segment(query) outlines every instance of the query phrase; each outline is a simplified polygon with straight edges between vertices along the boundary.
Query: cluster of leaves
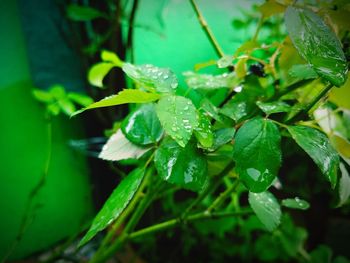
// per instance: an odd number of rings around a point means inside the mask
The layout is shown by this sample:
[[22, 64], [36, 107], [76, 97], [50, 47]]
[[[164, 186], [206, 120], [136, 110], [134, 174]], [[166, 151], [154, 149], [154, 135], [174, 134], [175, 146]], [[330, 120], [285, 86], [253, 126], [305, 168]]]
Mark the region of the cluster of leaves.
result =
[[[217, 66], [228, 72], [218, 75], [203, 74], [196, 72], [185, 72], [184, 76], [189, 90], [194, 90], [204, 96], [200, 103], [196, 103], [188, 96], [179, 93], [177, 76], [169, 69], [151, 65], [136, 65], [122, 61], [117, 55], [109, 51], [101, 51], [101, 62], [94, 65], [89, 71], [88, 78], [92, 85], [103, 88], [103, 80], [113, 67], [120, 68], [134, 83], [134, 89], [127, 89], [89, 105], [76, 99], [76, 95], [57, 92], [57, 86], [48, 92], [36, 92], [36, 98], [49, 103], [50, 109], [60, 104], [62, 110], [70, 114], [73, 110], [71, 100], [86, 106], [72, 115], [91, 109], [126, 104], [134, 104], [133, 110], [120, 124], [120, 128], [111, 136], [100, 154], [100, 158], [111, 161], [138, 159], [138, 166], [122, 180], [95, 218], [89, 230], [79, 244], [84, 245], [99, 232], [112, 225], [111, 230], [94, 258], [97, 262], [119, 248], [129, 239], [162, 230], [183, 221], [205, 219], [195, 225], [199, 232], [206, 235], [212, 232], [221, 235], [238, 226], [241, 236], [247, 238], [247, 233], [257, 230], [265, 232], [256, 241], [254, 249], [262, 261], [297, 259], [303, 261], [318, 262], [324, 253], [329, 258], [330, 253], [325, 246], [309, 254], [303, 248], [307, 235], [305, 229], [295, 226], [287, 214], [282, 215], [282, 207], [305, 210], [309, 208], [309, 203], [295, 196], [279, 200], [273, 193], [284, 188], [279, 179], [279, 171], [283, 163], [281, 145], [284, 139], [292, 140], [306, 152], [318, 167], [333, 189], [337, 188], [339, 193], [338, 207], [347, 203], [350, 195], [350, 178], [348, 172], [350, 161], [350, 117], [348, 69], [348, 62], [340, 39], [348, 39], [348, 24], [338, 17], [342, 13], [350, 14], [350, 5], [344, 1], [335, 1], [318, 6], [294, 4], [290, 1], [269, 0], [259, 7], [261, 22], [257, 27], [277, 25], [268, 19], [284, 20], [287, 32], [280, 32], [268, 43], [262, 43], [256, 35], [247, 41], [233, 54], [223, 56], [217, 62]], [[164, 199], [164, 210], [174, 215], [175, 219], [133, 232], [138, 221], [149, 205], [158, 198]], [[68, 10], [71, 17], [81, 20], [104, 16], [99, 11], [73, 6]], [[198, 198], [191, 197], [181, 205], [169, 205], [169, 200], [175, 192], [182, 189], [197, 192]], [[226, 89], [226, 98], [215, 104], [207, 95], [220, 89]], [[119, 238], [113, 240], [113, 234], [123, 222], [128, 222]], [[242, 27], [255, 20], [233, 22], [235, 27]], [[237, 245], [236, 255], [247, 255], [245, 250]], [[216, 224], [212, 231], [210, 224], [213, 220], [226, 222]], [[273, 253], [263, 252], [267, 246], [275, 248]], [[250, 208], [240, 206], [247, 202]], [[202, 212], [190, 214], [195, 209]], [[343, 262], [340, 258], [332, 262]], [[222, 192], [218, 191], [219, 187], [224, 187]]]

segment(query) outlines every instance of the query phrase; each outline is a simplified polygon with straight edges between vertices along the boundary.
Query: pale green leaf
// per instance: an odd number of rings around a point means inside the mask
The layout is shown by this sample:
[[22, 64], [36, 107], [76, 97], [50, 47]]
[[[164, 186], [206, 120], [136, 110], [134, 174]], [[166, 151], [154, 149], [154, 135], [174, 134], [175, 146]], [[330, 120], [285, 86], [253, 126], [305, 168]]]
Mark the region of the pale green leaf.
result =
[[96, 64], [91, 67], [88, 73], [88, 80], [91, 85], [102, 88], [104, 87], [103, 82], [103, 80], [105, 77], [115, 65], [115, 64], [108, 62], [101, 62]]

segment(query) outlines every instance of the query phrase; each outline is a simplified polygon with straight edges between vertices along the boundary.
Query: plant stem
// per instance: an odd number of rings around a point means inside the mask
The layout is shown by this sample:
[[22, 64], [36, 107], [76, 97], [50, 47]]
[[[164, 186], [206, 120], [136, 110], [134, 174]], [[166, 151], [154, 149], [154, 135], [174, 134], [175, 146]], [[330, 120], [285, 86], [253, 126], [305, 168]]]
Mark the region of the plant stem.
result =
[[183, 220], [180, 218], [176, 218], [154, 225], [145, 228], [134, 232], [129, 235], [128, 239], [132, 240], [145, 235], [150, 234], [168, 229], [180, 224], [184, 222], [190, 222], [203, 219], [212, 219], [226, 217], [234, 216], [238, 216], [250, 214], [252, 213], [252, 210], [243, 210], [239, 212], [216, 212], [210, 213], [206, 211], [193, 214], [187, 216], [185, 220]]
[[209, 27], [207, 22], [203, 16], [195, 0], [190, 0], [190, 2], [193, 8], [197, 15], [199, 21], [203, 29], [212, 45], [215, 50], [218, 57], [223, 57], [224, 55], [224, 53], [222, 49], [219, 44], [214, 35]]
[[190, 211], [203, 200], [206, 196], [214, 191], [220, 185], [221, 181], [222, 178], [226, 175], [233, 169], [234, 165], [233, 161], [232, 163], [231, 161], [221, 172], [212, 179], [212, 181], [206, 189], [202, 191], [199, 195], [187, 208], [181, 216], [182, 219], [186, 218]]
[[236, 190], [239, 184], [239, 180], [237, 178], [236, 181], [231, 185], [215, 199], [213, 203], [206, 209], [206, 212], [210, 213], [213, 210], [221, 206], [222, 204], [231, 194], [233, 192]]
[[306, 80], [301, 80], [294, 83], [288, 86], [281, 91], [276, 93], [273, 97], [272, 97], [267, 101], [271, 101], [276, 100], [289, 93], [303, 86], [312, 82], [313, 80], [314, 79], [310, 79]]
[[131, 12], [129, 19], [129, 25], [127, 37], [127, 41], [126, 48], [130, 55], [130, 62], [132, 63], [134, 62], [134, 58], [133, 41], [133, 33], [135, 16], [136, 12], [139, 2], [139, 0], [134, 0]]
[[333, 86], [334, 85], [330, 83], [309, 103], [303, 109], [298, 112], [292, 117], [288, 120], [287, 119], [287, 123], [291, 123], [300, 120], [303, 116], [303, 115], [308, 113], [315, 105], [316, 104], [330, 91]]

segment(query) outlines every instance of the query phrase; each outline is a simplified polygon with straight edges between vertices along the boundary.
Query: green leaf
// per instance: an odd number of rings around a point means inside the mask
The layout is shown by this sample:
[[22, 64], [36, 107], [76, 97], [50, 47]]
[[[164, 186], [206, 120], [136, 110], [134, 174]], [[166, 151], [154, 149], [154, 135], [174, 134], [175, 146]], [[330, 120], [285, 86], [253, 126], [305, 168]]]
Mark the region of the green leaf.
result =
[[348, 172], [344, 164], [342, 163], [340, 163], [341, 179], [340, 177], [339, 184], [339, 200], [338, 207], [339, 207], [345, 204], [349, 198], [350, 196], [350, 177]]
[[212, 146], [213, 145], [214, 137], [212, 129], [212, 126], [209, 119], [203, 112], [199, 111], [198, 114], [199, 119], [199, 123], [197, 127], [194, 129], [194, 133], [196, 137], [199, 142], [203, 147], [208, 148]]
[[146, 103], [155, 101], [159, 99], [160, 95], [158, 94], [145, 92], [140, 90], [128, 89], [127, 89], [120, 91], [118, 94], [107, 97], [101, 100], [90, 105], [89, 106], [74, 113], [72, 116], [74, 116], [86, 110], [96, 108], [113, 106], [130, 103]]
[[75, 105], [66, 97], [57, 101], [57, 103], [61, 109], [65, 114], [69, 116], [73, 114], [76, 110]]
[[278, 127], [271, 121], [257, 117], [245, 123], [236, 133], [234, 147], [234, 154], [233, 156], [236, 163], [236, 170], [246, 187], [252, 192], [262, 192], [269, 188], [276, 177], [281, 163], [281, 152], [280, 143], [281, 137]]
[[289, 132], [300, 147], [311, 157], [321, 170], [322, 172], [330, 182], [333, 189], [336, 185], [337, 181], [337, 172], [339, 165], [339, 157], [337, 153], [330, 143], [326, 135], [315, 129], [309, 127], [303, 126], [289, 126], [288, 129]]
[[309, 79], [313, 79], [318, 77], [318, 75], [317, 73], [310, 65], [306, 64], [297, 64], [299, 65], [294, 65], [290, 68], [288, 72], [290, 76], [295, 78], [299, 80]]
[[311, 259], [310, 263], [331, 263], [332, 261], [332, 255], [333, 253], [331, 249], [327, 246], [324, 245], [320, 245], [310, 253]]
[[267, 1], [260, 6], [259, 5], [259, 10], [262, 14], [264, 18], [268, 18], [271, 16], [284, 12], [286, 8], [287, 7], [279, 3], [275, 0], [267, 0]]
[[89, 21], [97, 18], [104, 17], [106, 16], [101, 12], [93, 8], [86, 6], [82, 6], [74, 4], [70, 4], [67, 8], [67, 15], [71, 20], [78, 21]]
[[143, 179], [145, 170], [138, 168], [133, 171], [124, 179], [120, 183], [115, 189], [94, 219], [90, 228], [81, 241], [80, 240], [79, 247], [85, 244], [95, 236], [99, 232], [103, 230], [119, 217], [128, 205], [134, 196], [140, 185]]
[[248, 200], [251, 207], [259, 219], [261, 221], [268, 231], [272, 231], [277, 228], [281, 221], [281, 215], [282, 215], [281, 211], [280, 206], [274, 195], [269, 192], [255, 193], [249, 192], [249, 196]]
[[200, 74], [188, 71], [182, 74], [185, 76], [185, 80], [188, 86], [193, 89], [199, 89], [212, 90], [222, 88], [231, 88], [236, 85], [238, 84], [238, 80], [235, 75], [234, 73], [225, 73], [220, 75]]
[[275, 113], [287, 112], [291, 111], [291, 109], [292, 107], [288, 104], [282, 101], [266, 102], [264, 102], [258, 101], [256, 104], [262, 111], [269, 115]]
[[220, 58], [217, 62], [218, 69], [219, 68], [226, 68], [233, 65], [232, 62], [234, 58], [232, 55], [224, 55], [224, 56]]
[[210, 116], [210, 117], [219, 122], [223, 123], [224, 121], [222, 117], [222, 116], [219, 115], [219, 109], [213, 105], [213, 103], [207, 98], [203, 98], [201, 101], [200, 109], [206, 111], [204, 112]]
[[202, 190], [207, 180], [208, 175], [207, 170], [207, 164], [206, 160], [193, 143], [188, 143], [184, 148], [179, 146], [177, 142], [168, 137], [163, 140], [155, 155], [155, 166], [161, 178], [170, 183], [178, 185], [190, 190], [197, 191]]
[[154, 104], [142, 104], [139, 108], [130, 113], [123, 121], [121, 125], [122, 130], [127, 139], [128, 139], [133, 143], [141, 145], [145, 145], [154, 143], [158, 142], [161, 138], [164, 132], [158, 118], [156, 113]]
[[124, 63], [122, 68], [125, 73], [132, 79], [141, 85], [155, 90], [161, 93], [174, 93], [178, 85], [178, 81], [176, 76], [170, 69], [166, 68], [160, 68], [149, 64], [136, 66], [132, 64], [128, 63]]
[[51, 93], [47, 91], [36, 89], [35, 88], [32, 92], [33, 96], [39, 101], [44, 103], [48, 103], [53, 102], [53, 98], [54, 99]]
[[282, 200], [282, 205], [286, 207], [296, 209], [307, 210], [310, 206], [308, 202], [297, 197], [293, 198], [295, 199], [286, 199]]
[[156, 111], [159, 119], [166, 133], [170, 135], [180, 146], [184, 147], [190, 139], [193, 131], [198, 125], [198, 119], [196, 109], [191, 100], [184, 97], [178, 96], [172, 95], [174, 96], [167, 96], [161, 98], [156, 106]]
[[65, 99], [66, 97], [66, 93], [64, 87], [60, 85], [54, 85], [52, 86], [51, 86], [49, 91], [56, 100]]
[[309, 63], [318, 74], [336, 86], [342, 86], [345, 82], [348, 69], [347, 62], [339, 40], [335, 34], [325, 23], [319, 16], [310, 10], [289, 6], [286, 11], [285, 16], [285, 21], [288, 33], [300, 55]]
[[150, 149], [150, 148], [141, 147], [130, 142], [124, 135], [121, 130], [119, 130], [113, 135], [112, 135], [104, 146], [99, 156], [99, 158], [106, 160], [112, 161], [116, 161], [128, 159], [137, 159]]
[[97, 87], [102, 88], [104, 87], [103, 82], [103, 80], [105, 77], [115, 65], [109, 62], [101, 62], [96, 64], [91, 67], [88, 73], [88, 80], [90, 84]]
[[115, 53], [107, 50], [103, 50], [101, 53], [101, 59], [105, 62], [109, 62], [113, 64], [117, 67], [122, 67], [124, 63]]
[[67, 95], [70, 100], [82, 106], [86, 107], [91, 104], [93, 103], [93, 102], [92, 98], [83, 94], [72, 92], [71, 92]]
[[210, 147], [209, 151], [214, 151], [218, 149], [220, 147], [232, 141], [234, 137], [236, 131], [235, 128], [231, 127], [233, 128], [222, 128], [214, 131], [214, 141], [212, 147]]

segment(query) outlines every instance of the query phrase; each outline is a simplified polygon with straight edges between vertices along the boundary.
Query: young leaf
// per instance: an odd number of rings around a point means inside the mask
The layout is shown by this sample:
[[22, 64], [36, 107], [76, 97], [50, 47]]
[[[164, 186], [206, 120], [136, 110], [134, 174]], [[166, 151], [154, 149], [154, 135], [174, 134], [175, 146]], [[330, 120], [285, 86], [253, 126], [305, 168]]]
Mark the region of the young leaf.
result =
[[128, 139], [133, 143], [141, 145], [145, 145], [155, 143], [159, 141], [163, 134], [163, 130], [156, 113], [154, 104], [142, 104], [139, 108], [129, 114], [123, 121], [121, 125], [122, 130], [127, 139]]
[[178, 85], [178, 81], [176, 76], [170, 69], [166, 68], [160, 68], [149, 64], [137, 66], [133, 65], [129, 63], [124, 63], [122, 68], [125, 73], [132, 79], [141, 85], [154, 89], [158, 92], [163, 93], [174, 93]]
[[201, 191], [206, 182], [208, 173], [207, 172], [207, 164], [206, 160], [193, 143], [189, 143], [183, 148], [179, 146], [177, 142], [168, 137], [166, 137], [157, 150], [155, 156], [155, 166], [161, 178], [166, 181], [183, 187], [190, 190], [197, 191]]
[[105, 77], [115, 65], [109, 62], [101, 62], [96, 64], [91, 67], [88, 73], [88, 80], [91, 85], [101, 88], [103, 88], [103, 80]]
[[130, 103], [146, 103], [155, 101], [159, 99], [161, 95], [154, 93], [150, 93], [139, 90], [130, 89], [121, 90], [118, 94], [107, 97], [99, 101], [92, 104], [87, 107], [80, 110], [74, 113], [72, 116], [74, 116], [86, 110], [96, 108], [113, 106]]
[[106, 62], [109, 62], [113, 64], [117, 67], [122, 67], [124, 62], [113, 52], [107, 50], [103, 50], [101, 53], [101, 59]]
[[286, 8], [287, 7], [279, 3], [275, 0], [267, 0], [267, 1], [260, 6], [259, 5], [259, 10], [262, 14], [264, 18], [268, 18], [271, 16], [284, 12]]
[[348, 172], [344, 164], [342, 163], [340, 163], [341, 179], [340, 177], [339, 186], [339, 199], [338, 208], [346, 203], [350, 196], [350, 177]]
[[121, 130], [119, 130], [113, 135], [112, 135], [104, 146], [99, 156], [99, 158], [106, 160], [112, 161], [116, 161], [128, 159], [137, 159], [150, 149], [151, 148], [144, 148], [131, 143], [124, 135]]
[[310, 65], [306, 64], [297, 64], [299, 65], [294, 65], [288, 70], [289, 75], [299, 80], [309, 79], [313, 79], [318, 77], [318, 75], [317, 73]]
[[72, 92], [71, 92], [67, 95], [70, 100], [84, 107], [86, 107], [92, 103], [93, 103], [93, 100], [88, 96], [83, 94]]
[[32, 92], [32, 93], [36, 100], [37, 100], [44, 103], [49, 103], [53, 102], [54, 98], [50, 92], [38, 89], [34, 89]]
[[339, 40], [335, 34], [325, 23], [319, 16], [310, 10], [289, 6], [286, 11], [285, 16], [285, 21], [288, 33], [300, 55], [309, 63], [318, 74], [336, 86], [342, 86], [345, 82], [348, 69], [347, 62]]
[[309, 208], [310, 206], [308, 202], [297, 197], [293, 198], [295, 199], [286, 199], [282, 200], [282, 205], [289, 208], [305, 210]]
[[244, 184], [245, 184], [249, 191], [254, 192], [262, 192], [268, 189], [277, 175], [281, 162], [281, 152], [280, 143], [281, 137], [278, 127], [273, 122], [257, 117], [245, 123], [236, 133], [234, 147], [234, 154], [233, 156], [236, 163], [236, 170]]
[[198, 121], [196, 109], [191, 100], [184, 97], [173, 95], [175, 96], [168, 96], [161, 98], [156, 106], [156, 111], [159, 119], [166, 133], [170, 135], [180, 146], [184, 147], [190, 139], [193, 131], [198, 125]]
[[256, 104], [262, 111], [269, 115], [275, 113], [288, 112], [290, 111], [292, 107], [288, 104], [282, 101], [266, 102], [264, 102], [258, 101]]
[[67, 8], [67, 16], [71, 19], [75, 21], [89, 21], [97, 18], [104, 17], [106, 16], [101, 12], [93, 8], [86, 6], [82, 6], [74, 4], [70, 4]]
[[203, 147], [208, 148], [212, 146], [213, 145], [214, 137], [211, 124], [209, 119], [203, 112], [199, 111], [198, 114], [199, 119], [199, 123], [197, 127], [194, 129], [194, 133], [196, 137], [199, 142]]
[[264, 225], [268, 231], [272, 231], [277, 228], [281, 221], [281, 211], [280, 206], [274, 195], [269, 192], [255, 193], [249, 192], [249, 196], [248, 200], [250, 205], [255, 213], [259, 219]]
[[337, 172], [339, 165], [339, 157], [335, 149], [331, 145], [326, 135], [315, 129], [309, 127], [303, 126], [289, 126], [288, 129], [289, 132], [300, 147], [311, 157], [321, 170], [330, 182], [333, 189], [335, 187], [337, 180]]
[[144, 170], [139, 168], [138, 168], [133, 171], [125, 178], [123, 179], [110, 196], [94, 219], [90, 228], [78, 245], [81, 246], [85, 244], [95, 236], [96, 234], [104, 229], [117, 219], [127, 206], [134, 196], [141, 183], [144, 176]]

